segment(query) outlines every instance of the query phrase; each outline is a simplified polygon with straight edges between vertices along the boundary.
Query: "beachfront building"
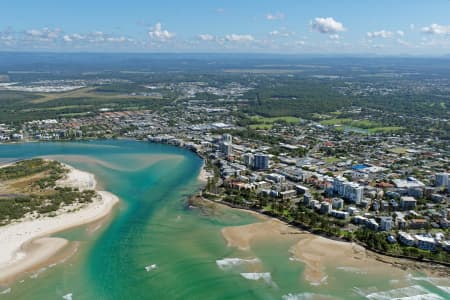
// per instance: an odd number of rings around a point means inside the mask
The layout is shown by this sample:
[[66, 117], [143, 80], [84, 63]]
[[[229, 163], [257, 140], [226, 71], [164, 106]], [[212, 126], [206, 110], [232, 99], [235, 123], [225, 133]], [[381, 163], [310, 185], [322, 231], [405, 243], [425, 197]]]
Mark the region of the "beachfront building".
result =
[[394, 226], [394, 222], [392, 217], [385, 216], [380, 218], [380, 224], [379, 229], [382, 231], [391, 231]]
[[409, 234], [405, 232], [399, 230], [398, 237], [401, 243], [407, 246], [413, 246], [415, 243], [415, 239]]
[[283, 191], [279, 193], [279, 197], [284, 200], [286, 200], [291, 199], [295, 197], [297, 193], [296, 191], [291, 189], [292, 190], [289, 190]]
[[310, 203], [313, 199], [311, 194], [307, 193], [305, 193], [303, 199], [303, 205], [308, 206], [309, 206]]
[[320, 213], [325, 214], [329, 214], [331, 212], [332, 208], [332, 207], [331, 203], [324, 201], [319, 204], [321, 204], [320, 207]]
[[219, 149], [222, 154], [224, 154], [225, 157], [229, 157], [233, 155], [233, 149], [232, 140], [232, 136], [229, 134], [224, 134], [222, 137], [221, 141], [219, 143]]
[[344, 211], [335, 210], [331, 210], [330, 215], [336, 218], [341, 219], [345, 219], [349, 217], [349, 213]]
[[224, 154], [227, 158], [228, 157], [232, 155], [232, 144], [225, 142], [221, 142], [219, 146], [220, 146], [220, 152]]
[[364, 188], [358, 184], [353, 182], [349, 182], [346, 178], [338, 176], [334, 178], [333, 183], [333, 191], [339, 195], [339, 196], [352, 202], [357, 204], [361, 203], [361, 202], [363, 198]]
[[378, 230], [379, 226], [378, 222], [376, 222], [376, 220], [372, 218], [370, 218], [366, 223], [367, 228], [371, 229], [372, 230]]
[[435, 250], [436, 246], [436, 242], [435, 242], [434, 238], [420, 235], [415, 235], [416, 243], [416, 244], [419, 249], [431, 251]]
[[339, 198], [333, 198], [332, 203], [332, 205], [333, 209], [338, 210], [342, 210], [344, 207], [344, 203], [343, 199]]

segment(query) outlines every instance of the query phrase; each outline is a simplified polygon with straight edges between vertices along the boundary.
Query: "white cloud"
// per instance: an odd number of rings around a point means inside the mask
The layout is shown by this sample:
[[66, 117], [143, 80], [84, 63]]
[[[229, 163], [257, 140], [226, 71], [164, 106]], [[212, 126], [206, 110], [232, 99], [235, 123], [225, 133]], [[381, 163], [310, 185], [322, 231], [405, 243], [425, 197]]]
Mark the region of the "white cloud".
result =
[[266, 19], [270, 21], [273, 21], [280, 20], [284, 19], [285, 15], [284, 14], [280, 12], [275, 12], [277, 13], [269, 13], [266, 15]]
[[385, 39], [394, 37], [395, 34], [393, 32], [384, 30], [379, 30], [381, 31], [367, 32], [366, 36], [371, 39], [374, 38], [383, 38]]
[[411, 47], [411, 44], [408, 42], [402, 39], [397, 39], [397, 43], [400, 45], [408, 47]]
[[63, 38], [64, 41], [67, 42], [72, 42], [73, 40], [71, 36], [69, 35], [64, 35]]
[[106, 41], [116, 43], [121, 43], [125, 42], [130, 41], [130, 40], [123, 36], [118, 36], [120, 37], [108, 37], [106, 40]]
[[249, 34], [242, 34], [244, 35], [236, 34], [230, 34], [225, 36], [225, 40], [231, 42], [250, 42], [255, 40], [253, 36]]
[[331, 34], [333, 35], [329, 35], [329, 38], [332, 40], [339, 40], [340, 38], [339, 34]]
[[327, 34], [337, 34], [337, 33], [345, 31], [346, 29], [343, 25], [343, 24], [335, 20], [331, 17], [324, 18], [318, 17], [311, 21], [311, 28], [316, 31], [320, 33]]
[[26, 30], [26, 34], [30, 36], [37, 37], [41, 36], [43, 34], [42, 31], [41, 31], [37, 29], [28, 29], [30, 30]]
[[200, 40], [205, 41], [212, 41], [216, 38], [212, 35], [208, 34], [199, 34], [198, 37]]
[[295, 32], [289, 31], [286, 28], [282, 27], [282, 28], [271, 31], [269, 33], [270, 36], [275, 38], [276, 37], [280, 37], [287, 38], [292, 36], [295, 35]]
[[274, 31], [269, 32], [269, 35], [274, 36], [276, 36], [280, 34], [281, 33], [277, 30], [272, 30]]
[[175, 33], [169, 31], [162, 28], [162, 24], [159, 22], [152, 27], [148, 33], [148, 34], [150, 37], [152, 39], [160, 41], [166, 41], [172, 39], [175, 35]]
[[429, 26], [423, 27], [422, 27], [421, 31], [424, 33], [439, 35], [446, 35], [450, 34], [450, 26], [441, 25], [434, 23]]
[[50, 42], [55, 40], [58, 39], [61, 33], [61, 29], [58, 28], [54, 29], [50, 29], [46, 27], [42, 29], [30, 29], [25, 31], [25, 34], [28, 39], [43, 42]]
[[401, 30], [397, 30], [396, 32], [384, 30], [380, 30], [380, 31], [367, 32], [366, 34], [367, 38], [372, 39], [377, 38], [388, 39], [396, 37], [404, 37], [405, 33]]
[[[63, 41], [67, 42], [71, 42], [81, 40], [83, 40], [87, 37], [80, 34], [76, 33], [72, 34], [67, 34], [63, 36]], [[102, 34], [103, 36], [103, 33]]]

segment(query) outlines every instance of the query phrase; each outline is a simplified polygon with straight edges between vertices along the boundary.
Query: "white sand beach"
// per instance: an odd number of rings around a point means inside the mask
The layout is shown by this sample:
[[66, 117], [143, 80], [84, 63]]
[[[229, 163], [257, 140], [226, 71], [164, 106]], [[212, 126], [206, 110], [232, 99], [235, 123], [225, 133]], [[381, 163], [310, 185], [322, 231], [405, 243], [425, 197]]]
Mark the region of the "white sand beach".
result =
[[[34, 219], [23, 220], [6, 226], [0, 227], [0, 239], [1, 243], [0, 252], [0, 283], [9, 281], [19, 274], [32, 269], [37, 265], [48, 259], [63, 248], [69, 243], [65, 240], [60, 238], [48, 238], [51, 234], [98, 220], [108, 215], [111, 211], [115, 204], [119, 202], [118, 197], [106, 191], [97, 191], [99, 197], [89, 204], [81, 207], [66, 207], [58, 211], [54, 217], [45, 217]], [[77, 187], [81, 190], [91, 189], [95, 189], [96, 183], [94, 176], [89, 173], [81, 171], [66, 165], [69, 171], [63, 179], [57, 182], [58, 186], [71, 187]]]
[[214, 176], [208, 172], [205, 167], [205, 164], [203, 164], [199, 173], [198, 177], [198, 181], [199, 181], [206, 184], [208, 182], [208, 178], [212, 178]]

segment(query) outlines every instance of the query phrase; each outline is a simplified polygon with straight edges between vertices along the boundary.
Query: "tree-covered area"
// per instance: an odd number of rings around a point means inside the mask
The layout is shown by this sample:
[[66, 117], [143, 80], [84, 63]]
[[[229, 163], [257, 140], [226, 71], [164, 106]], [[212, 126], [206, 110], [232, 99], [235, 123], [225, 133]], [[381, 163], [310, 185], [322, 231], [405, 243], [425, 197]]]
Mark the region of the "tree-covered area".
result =
[[102, 95], [97, 95], [102, 93], [91, 92], [78, 96], [65, 96], [62, 94], [54, 99], [47, 101], [35, 101], [36, 97], [29, 93], [19, 93], [13, 97], [14, 101], [10, 101], [10, 92], [5, 93], [0, 90], [0, 120], [5, 123], [9, 123], [20, 124], [27, 121], [47, 119], [56, 119], [68, 116], [85, 115], [90, 115], [98, 113], [100, 109], [105, 107], [119, 111], [124, 110], [151, 109], [156, 110], [172, 102], [166, 99], [157, 99], [141, 97], [125, 96], [121, 97], [117, 95], [109, 97]]
[[40, 158], [33, 159], [20, 161], [2, 168], [0, 168], [0, 180], [10, 180], [32, 175], [43, 172], [48, 172], [48, 176], [44, 178], [47, 185], [54, 185], [56, 180], [60, 179], [66, 171], [64, 167], [58, 162], [49, 160], [45, 160]]
[[397, 243], [389, 243], [387, 239], [389, 233], [383, 232], [379, 232], [367, 229], [368, 228], [360, 228], [353, 233], [353, 238], [367, 246], [370, 249], [377, 251], [396, 256], [403, 256], [415, 258], [420, 259], [425, 259], [450, 263], [450, 253], [443, 250], [438, 249], [435, 251], [427, 251], [414, 247], [410, 247], [401, 245]]
[[37, 158], [28, 160], [20, 161], [6, 167], [0, 168], [0, 225], [4, 225], [16, 220], [23, 218], [26, 214], [49, 215], [62, 207], [74, 204], [83, 204], [91, 202], [96, 196], [96, 192], [92, 190], [79, 191], [75, 188], [57, 186], [57, 180], [61, 179], [67, 173], [67, 169], [59, 162]]
[[334, 91], [330, 83], [314, 80], [305, 80], [283, 79], [271, 84], [263, 84], [258, 88], [247, 93], [246, 97], [253, 101], [245, 109], [246, 112], [268, 117], [293, 116], [311, 119], [314, 113], [324, 113], [336, 111], [344, 107], [350, 107], [353, 101], [348, 97], [341, 95]]
[[21, 219], [28, 213], [36, 213], [40, 215], [47, 214], [54, 212], [61, 208], [61, 207], [73, 204], [79, 204], [90, 203], [95, 195], [95, 191], [91, 190], [81, 191], [67, 187], [63, 188], [55, 187], [52, 193], [43, 195], [35, 194], [18, 196], [14, 197], [0, 198], [0, 225], [4, 225], [7, 224], [13, 220]]

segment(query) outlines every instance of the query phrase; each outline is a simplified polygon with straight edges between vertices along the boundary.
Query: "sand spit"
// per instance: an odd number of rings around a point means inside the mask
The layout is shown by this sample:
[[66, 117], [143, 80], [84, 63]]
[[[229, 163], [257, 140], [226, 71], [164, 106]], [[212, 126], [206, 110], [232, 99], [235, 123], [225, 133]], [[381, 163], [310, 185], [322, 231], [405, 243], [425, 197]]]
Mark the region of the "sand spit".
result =
[[293, 245], [290, 249], [286, 249], [286, 259], [303, 263], [305, 267], [302, 280], [306, 280], [313, 285], [317, 285], [326, 284], [328, 276], [326, 270], [330, 268], [359, 273], [360, 274], [393, 274], [406, 275], [407, 273], [400, 269], [379, 261], [361, 246], [351, 243], [341, 242], [317, 236], [290, 226], [276, 219], [269, 219], [268, 221], [241, 226], [226, 227], [222, 229], [222, 234], [229, 247], [235, 247], [244, 251], [250, 251], [253, 243], [261, 241], [275, 242], [280, 241], [291, 241]]
[[[105, 191], [97, 191], [98, 197], [90, 204], [80, 207], [67, 207], [58, 211], [54, 217], [44, 217], [36, 219], [23, 220], [6, 226], [0, 227], [0, 239], [1, 243], [0, 252], [0, 283], [8, 282], [19, 274], [29, 270], [47, 260], [60, 250], [67, 246], [68, 242], [60, 238], [53, 238], [47, 237], [51, 234], [96, 221], [108, 215], [114, 206], [120, 200], [114, 195]], [[95, 189], [96, 183], [94, 176], [89, 173], [78, 170], [66, 165], [69, 171], [63, 179], [57, 182], [58, 186], [72, 187], [76, 187], [81, 190], [90, 189]]]

